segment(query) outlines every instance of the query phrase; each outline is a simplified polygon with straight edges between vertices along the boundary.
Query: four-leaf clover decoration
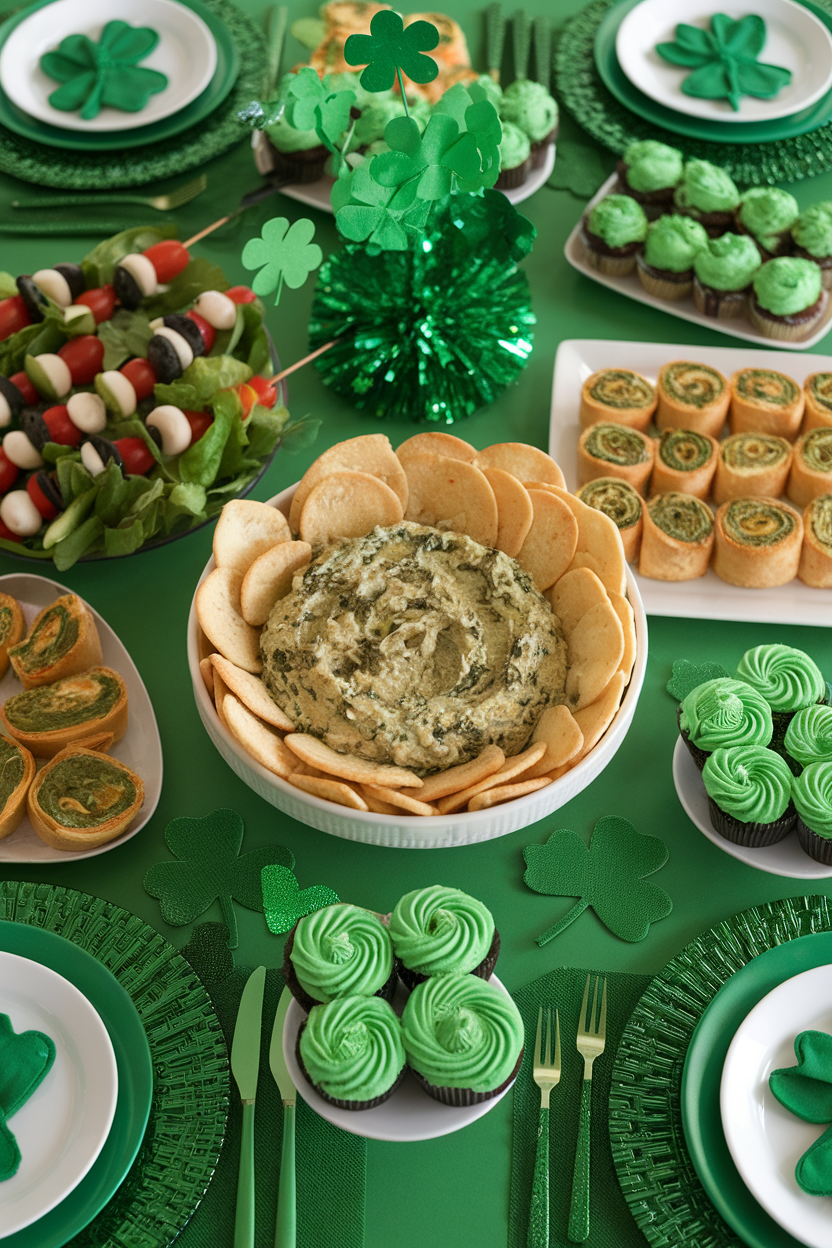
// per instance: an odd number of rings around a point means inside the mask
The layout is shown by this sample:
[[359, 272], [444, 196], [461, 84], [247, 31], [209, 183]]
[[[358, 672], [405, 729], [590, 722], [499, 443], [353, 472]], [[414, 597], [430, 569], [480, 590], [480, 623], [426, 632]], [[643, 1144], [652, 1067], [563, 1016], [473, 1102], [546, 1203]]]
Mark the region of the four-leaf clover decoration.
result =
[[544, 845], [532, 845], [523, 850], [527, 868], [523, 881], [535, 891], [549, 895], [581, 898], [566, 916], [537, 939], [539, 945], [545, 944], [561, 932], [590, 905], [612, 933], [627, 941], [639, 941], [647, 935], [650, 924], [667, 916], [672, 910], [672, 899], [658, 886], [642, 878], [660, 869], [668, 859], [667, 845], [658, 837], [640, 834], [628, 820], [617, 816], [606, 816], [596, 823], [589, 846], [572, 830], [555, 831]]
[[682, 83], [682, 92], [692, 97], [710, 99], [728, 98], [734, 111], [739, 111], [741, 95], [769, 99], [792, 80], [788, 69], [774, 65], [760, 63], [757, 59], [765, 45], [766, 27], [762, 17], [753, 13], [735, 21], [723, 14], [715, 14], [711, 20], [711, 32], [681, 22], [676, 29], [676, 41], [657, 44], [655, 51], [668, 62], [694, 70]]
[[402, 72], [415, 83], [427, 84], [438, 76], [438, 63], [431, 57], [422, 54], [438, 46], [440, 33], [432, 23], [420, 20], [405, 27], [401, 16], [391, 10], [381, 10], [372, 17], [369, 35], [351, 34], [344, 45], [344, 58], [352, 66], [366, 66], [360, 79], [363, 89], [372, 92], [381, 92], [392, 88], [398, 73], [403, 97]]
[[260, 269], [251, 286], [256, 295], [265, 296], [275, 291], [275, 306], [279, 301], [284, 283], [294, 290], [303, 285], [312, 270], [320, 265], [323, 257], [320, 245], [311, 242], [315, 231], [314, 222], [302, 217], [290, 226], [288, 219], [279, 217], [270, 220], [263, 226], [260, 238], [250, 239], [246, 244], [242, 253], [242, 264], [247, 269]]
[[48, 76], [63, 84], [49, 96], [50, 105], [62, 111], [79, 110], [83, 120], [92, 120], [105, 105], [129, 112], [137, 112], [145, 107], [150, 95], [163, 90], [168, 82], [166, 75], [157, 71], [137, 66], [137, 62], [148, 56], [159, 42], [159, 33], [149, 27], [132, 27], [122, 20], [112, 20], [104, 26], [100, 41], [96, 43], [83, 34], [71, 34], [62, 40], [57, 50], [48, 52], [41, 57], [40, 66]]
[[[776, 1099], [789, 1111], [806, 1122], [820, 1124], [832, 1122], [832, 1036], [823, 1032], [810, 1030], [799, 1033], [794, 1042], [794, 1049], [798, 1065], [773, 1071], [769, 1078], [769, 1086]], [[794, 1175], [801, 1189], [811, 1195], [824, 1196], [832, 1195], [832, 1125], [798, 1159]]]

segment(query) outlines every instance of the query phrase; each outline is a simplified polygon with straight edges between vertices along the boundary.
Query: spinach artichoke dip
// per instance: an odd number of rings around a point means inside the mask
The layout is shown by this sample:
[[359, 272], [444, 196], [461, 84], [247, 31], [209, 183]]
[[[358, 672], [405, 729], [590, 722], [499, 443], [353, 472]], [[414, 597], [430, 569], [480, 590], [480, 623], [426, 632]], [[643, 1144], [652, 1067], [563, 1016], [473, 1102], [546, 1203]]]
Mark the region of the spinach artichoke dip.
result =
[[406, 521], [355, 539], [343, 539], [316, 552], [307, 570], [296, 576], [289, 594], [275, 603], [261, 637], [262, 676], [273, 698], [300, 730], [321, 739], [335, 750], [378, 762], [395, 764], [425, 774], [471, 760], [493, 742], [509, 757], [522, 750], [546, 707], [565, 701], [566, 645], [557, 616], [516, 560], [463, 536]]

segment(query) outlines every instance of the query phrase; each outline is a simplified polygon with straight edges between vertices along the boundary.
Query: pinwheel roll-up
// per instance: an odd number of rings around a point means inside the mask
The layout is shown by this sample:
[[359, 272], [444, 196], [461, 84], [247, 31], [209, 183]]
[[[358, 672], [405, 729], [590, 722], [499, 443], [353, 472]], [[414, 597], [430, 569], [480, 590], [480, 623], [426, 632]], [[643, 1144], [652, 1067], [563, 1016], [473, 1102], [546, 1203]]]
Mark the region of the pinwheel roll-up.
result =
[[665, 581], [682, 581], [703, 576], [707, 570], [714, 541], [714, 523], [711, 511], [702, 500], [679, 492], [672, 492], [652, 498], [645, 507], [639, 573], [650, 578]]
[[91, 614], [76, 595], [70, 594], [59, 598], [36, 617], [26, 638], [10, 649], [9, 655], [12, 666], [25, 689], [32, 689], [78, 673], [102, 662], [103, 657], [100, 640]]
[[748, 432], [767, 433], [794, 441], [799, 431], [805, 403], [804, 392], [793, 379], [775, 370], [750, 368], [736, 371], [730, 379], [730, 427], [732, 433]]
[[704, 500], [708, 497], [719, 454], [719, 443], [711, 436], [688, 429], [665, 429], [656, 445], [656, 454], [651, 482], [651, 494], [659, 494], [673, 492], [681, 492]]
[[25, 810], [27, 792], [35, 775], [36, 764], [31, 753], [16, 743], [0, 736], [0, 839], [7, 837], [18, 827]]
[[832, 373], [813, 373], [805, 379], [803, 387], [805, 402], [803, 425], [804, 433], [815, 427], [832, 427]]
[[38, 773], [28, 792], [27, 811], [31, 823], [38, 836], [48, 844], [61, 850], [78, 851], [97, 847], [121, 835], [137, 815], [144, 801], [144, 787], [140, 776], [117, 760], [81, 746], [73, 745], [59, 752]]
[[83, 673], [13, 695], [0, 710], [0, 718], [6, 733], [28, 749], [37, 757], [51, 758], [70, 744], [112, 734], [112, 741], [118, 741], [126, 730], [128, 717], [128, 699], [123, 679], [118, 673], [106, 667], [95, 667]]
[[601, 477], [612, 477], [626, 481], [641, 493], [645, 491], [652, 471], [654, 458], [654, 442], [638, 430], [614, 423], [598, 423], [585, 430], [579, 439], [578, 452], [578, 481], [580, 486]]
[[779, 498], [785, 491], [792, 463], [793, 448], [785, 438], [763, 433], [738, 433], [727, 438], [721, 445], [713, 487], [713, 499], [719, 505], [736, 498], [761, 497]]
[[659, 429], [680, 428], [717, 437], [724, 425], [730, 400], [730, 393], [727, 380], [721, 373], [707, 365], [686, 361], [673, 361], [662, 367], [658, 380], [658, 403], [655, 420]]
[[628, 482], [612, 477], [602, 477], [589, 482], [578, 490], [577, 496], [581, 501], [605, 514], [615, 523], [621, 537], [627, 562], [634, 562], [638, 559], [643, 525], [643, 505], [641, 497]]
[[11, 596], [0, 593], [0, 678], [5, 675], [10, 663], [8, 652], [9, 648], [17, 644], [25, 633], [25, 620], [19, 603]]
[[786, 584], [797, 575], [803, 539], [803, 523], [800, 514], [788, 505], [769, 498], [743, 498], [724, 503], [717, 511], [715, 521], [714, 570], [721, 579], [737, 586], [763, 588]]
[[805, 583], [813, 587], [832, 588], [832, 492], [813, 500], [805, 509], [803, 518], [804, 526], [803, 546], [798, 569], [798, 577]]
[[813, 429], [801, 436], [795, 445], [787, 489], [787, 497], [798, 507], [805, 507], [814, 499], [832, 491], [832, 427]]
[[604, 369], [594, 373], [584, 382], [581, 393], [580, 417], [581, 425], [585, 428], [600, 422], [612, 422], [645, 431], [657, 404], [656, 389], [646, 378], [630, 370], [620, 369]]

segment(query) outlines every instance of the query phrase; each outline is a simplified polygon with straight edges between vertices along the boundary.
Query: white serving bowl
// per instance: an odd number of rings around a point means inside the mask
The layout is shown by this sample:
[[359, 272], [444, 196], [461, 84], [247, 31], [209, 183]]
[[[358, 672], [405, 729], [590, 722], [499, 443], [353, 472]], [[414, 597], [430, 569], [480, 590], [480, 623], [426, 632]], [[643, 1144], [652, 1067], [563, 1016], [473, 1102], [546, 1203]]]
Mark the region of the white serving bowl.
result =
[[[527, 826], [556, 811], [588, 786], [612, 760], [630, 727], [644, 679], [648, 646], [646, 613], [635, 581], [628, 567], [627, 572], [628, 595], [634, 611], [637, 642], [637, 656], [629, 685], [617, 714], [601, 740], [578, 765], [550, 785], [529, 794], [485, 810], [432, 817], [381, 814], [353, 810], [316, 797], [298, 789], [258, 764], [220, 722], [199, 670], [199, 659], [213, 650], [198, 626], [195, 608], [195, 595], [190, 608], [187, 633], [187, 654], [197, 708], [208, 735], [229, 766], [254, 792], [293, 818], [332, 835], [380, 846], [419, 849], [458, 846], [497, 838]], [[297, 486], [293, 486], [268, 501], [288, 517], [290, 504]], [[207, 563], [199, 583], [216, 567], [213, 557]]]

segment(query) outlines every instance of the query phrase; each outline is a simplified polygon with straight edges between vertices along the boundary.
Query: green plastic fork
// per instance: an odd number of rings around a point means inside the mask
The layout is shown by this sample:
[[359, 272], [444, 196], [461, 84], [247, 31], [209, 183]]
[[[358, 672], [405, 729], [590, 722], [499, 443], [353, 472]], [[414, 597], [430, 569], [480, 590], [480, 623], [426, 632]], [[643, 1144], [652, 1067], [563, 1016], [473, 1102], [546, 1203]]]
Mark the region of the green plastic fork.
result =
[[528, 1248], [548, 1248], [549, 1242], [549, 1098], [551, 1090], [559, 1083], [561, 1074], [561, 1055], [559, 1015], [555, 1009], [555, 1037], [554, 1054], [552, 1054], [551, 1009], [546, 1009], [545, 1047], [543, 1043], [543, 1007], [539, 1011], [533, 1063], [533, 1077], [541, 1092], [535, 1165], [529, 1216], [527, 1243]]
[[588, 975], [582, 1001], [577, 1038], [577, 1050], [584, 1059], [584, 1073], [581, 1096], [579, 1126], [568, 1231], [568, 1239], [574, 1243], [584, 1243], [590, 1236], [590, 1120], [593, 1062], [604, 1053], [605, 1043], [607, 997], [606, 992], [606, 979], [604, 979], [599, 1016], [597, 1007], [600, 977], [596, 977], [591, 1011], [588, 1015], [589, 990], [592, 976]]

